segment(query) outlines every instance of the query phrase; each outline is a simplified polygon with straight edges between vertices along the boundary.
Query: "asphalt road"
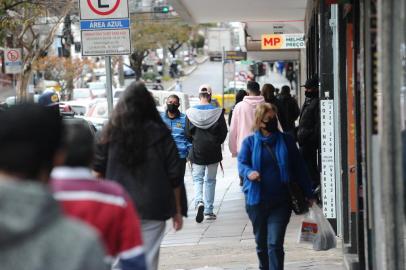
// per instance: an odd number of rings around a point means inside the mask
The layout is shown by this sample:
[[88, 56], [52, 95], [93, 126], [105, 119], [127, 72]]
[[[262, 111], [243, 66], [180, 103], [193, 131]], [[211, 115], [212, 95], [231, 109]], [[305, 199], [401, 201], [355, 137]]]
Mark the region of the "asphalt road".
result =
[[182, 82], [182, 91], [190, 96], [197, 96], [199, 87], [203, 84], [207, 84], [211, 85], [212, 89], [213, 89], [214, 93], [221, 93], [222, 73], [221, 62], [213, 62], [207, 61], [201, 65], [189, 76]]

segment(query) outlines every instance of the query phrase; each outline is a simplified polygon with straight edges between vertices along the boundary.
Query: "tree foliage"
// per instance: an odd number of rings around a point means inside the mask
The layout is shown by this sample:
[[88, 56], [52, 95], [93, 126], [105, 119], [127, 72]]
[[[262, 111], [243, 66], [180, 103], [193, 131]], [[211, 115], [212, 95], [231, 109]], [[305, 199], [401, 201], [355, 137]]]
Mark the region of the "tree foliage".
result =
[[168, 49], [174, 57], [177, 50], [186, 42], [190, 39], [190, 27], [178, 21], [169, 22], [152, 20], [147, 16], [138, 15], [131, 19], [132, 27], [131, 31], [132, 35], [132, 45], [133, 51], [130, 57], [131, 65], [136, 74], [136, 80], [140, 79], [142, 75], [142, 62], [148, 55], [150, 51], [160, 48], [168, 48]]
[[43, 56], [53, 42], [58, 29], [63, 19], [71, 9], [75, 0], [68, 0], [64, 1], [60, 0], [1, 0], [0, 5], [0, 35], [3, 44], [12, 47], [19, 47], [23, 49], [23, 66], [22, 73], [18, 75], [17, 90], [17, 95], [21, 98], [25, 99], [28, 82], [32, 71], [32, 64], [38, 59]]
[[93, 62], [85, 57], [84, 59], [78, 58], [74, 58], [72, 59], [63, 57], [51, 56], [47, 56], [39, 59], [33, 64], [33, 70], [38, 71], [43, 73], [44, 79], [49, 80], [53, 80], [59, 82], [62, 87], [62, 90], [68, 98], [71, 94], [68, 90], [72, 90], [68, 86], [68, 82], [73, 81], [74, 83], [80, 79], [82, 75], [85, 68], [89, 69], [89, 70], [93, 68]]

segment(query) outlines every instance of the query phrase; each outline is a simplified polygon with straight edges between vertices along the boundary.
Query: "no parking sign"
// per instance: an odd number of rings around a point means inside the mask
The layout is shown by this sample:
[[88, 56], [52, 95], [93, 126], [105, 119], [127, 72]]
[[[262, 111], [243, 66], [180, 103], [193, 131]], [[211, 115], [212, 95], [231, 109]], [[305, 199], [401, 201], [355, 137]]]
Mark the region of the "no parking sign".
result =
[[82, 56], [124, 55], [131, 53], [130, 30], [129, 12], [128, 5], [128, 0], [81, 0], [79, 1], [82, 48]]
[[5, 73], [10, 74], [16, 74], [21, 73], [22, 69], [22, 56], [21, 52], [22, 50], [18, 48], [9, 48], [4, 50], [5, 62]]

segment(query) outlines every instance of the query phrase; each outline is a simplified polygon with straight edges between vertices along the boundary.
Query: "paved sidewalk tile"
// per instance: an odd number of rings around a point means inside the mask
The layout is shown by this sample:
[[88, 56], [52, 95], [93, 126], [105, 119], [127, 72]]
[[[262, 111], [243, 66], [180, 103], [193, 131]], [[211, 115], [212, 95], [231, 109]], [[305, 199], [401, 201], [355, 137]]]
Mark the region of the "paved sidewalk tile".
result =
[[[215, 221], [204, 221], [198, 225], [195, 221], [195, 213], [193, 198], [193, 185], [189, 168], [187, 172], [185, 181], [190, 205], [189, 218], [185, 219], [183, 231], [174, 232], [171, 227], [172, 223], [168, 222], [166, 234], [161, 247], [160, 264], [160, 269], [174, 270], [179, 269], [219, 270], [223, 269], [238, 270], [258, 269], [254, 238], [252, 228], [244, 209], [244, 198], [239, 183], [236, 167], [236, 160], [231, 158], [227, 152], [223, 162], [224, 168], [224, 178], [220, 170], [217, 177], [217, 186], [214, 210], [218, 217]], [[292, 215], [285, 239], [285, 270], [343, 270], [342, 261], [342, 253], [340, 248], [321, 252], [313, 251], [311, 246], [297, 243], [298, 231], [301, 217]]]

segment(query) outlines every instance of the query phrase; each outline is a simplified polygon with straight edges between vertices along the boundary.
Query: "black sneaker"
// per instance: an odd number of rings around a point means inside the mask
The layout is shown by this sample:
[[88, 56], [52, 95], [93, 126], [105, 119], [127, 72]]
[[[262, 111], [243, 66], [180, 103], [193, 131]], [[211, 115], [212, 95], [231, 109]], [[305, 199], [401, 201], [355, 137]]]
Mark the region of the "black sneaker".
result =
[[204, 217], [204, 204], [201, 202], [199, 202], [197, 206], [196, 222], [199, 223], [201, 223], [203, 221]]
[[211, 214], [205, 214], [205, 219], [208, 220], [216, 220], [217, 218], [217, 216], [213, 213], [209, 213]]

